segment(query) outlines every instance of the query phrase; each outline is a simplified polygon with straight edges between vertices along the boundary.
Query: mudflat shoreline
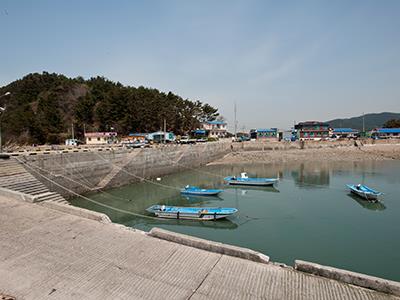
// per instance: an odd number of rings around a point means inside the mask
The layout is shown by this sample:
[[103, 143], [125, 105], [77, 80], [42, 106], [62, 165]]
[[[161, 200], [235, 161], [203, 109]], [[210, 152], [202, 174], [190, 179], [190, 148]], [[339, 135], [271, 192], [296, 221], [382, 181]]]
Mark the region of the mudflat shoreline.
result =
[[259, 150], [253, 151], [233, 151], [221, 158], [207, 165], [229, 164], [258, 163], [277, 163], [300, 162], [347, 162], [360, 160], [361, 161], [400, 160], [400, 140], [398, 144], [370, 144], [359, 146], [343, 146], [331, 148], [316, 148], [294, 149]]

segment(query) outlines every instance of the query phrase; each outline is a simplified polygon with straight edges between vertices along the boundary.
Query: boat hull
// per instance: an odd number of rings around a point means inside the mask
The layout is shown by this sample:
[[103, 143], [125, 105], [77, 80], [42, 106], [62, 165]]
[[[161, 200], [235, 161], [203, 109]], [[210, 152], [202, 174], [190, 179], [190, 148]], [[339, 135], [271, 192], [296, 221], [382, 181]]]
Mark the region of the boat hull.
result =
[[230, 185], [252, 186], [272, 186], [277, 182], [259, 182], [243, 181], [231, 180], [226, 182]]
[[239, 178], [231, 177], [227, 177], [223, 179], [230, 185], [250, 186], [272, 186], [279, 181], [277, 180], [279, 179], [271, 178], [245, 178], [237, 177]]
[[372, 195], [367, 193], [351, 190], [351, 194], [352, 193], [362, 198], [370, 201], [374, 201], [378, 200], [378, 196], [376, 195]]
[[178, 217], [177, 213], [162, 212], [158, 212], [154, 214], [156, 215], [155, 216], [162, 218], [172, 219], [193, 220], [198, 220], [209, 221], [214, 220], [223, 219], [229, 216], [230, 215], [222, 215], [218, 214], [214, 215], [206, 214], [202, 215], [196, 214], [180, 213]]
[[185, 190], [181, 190], [181, 194], [186, 195], [206, 196], [213, 196], [217, 195], [222, 192], [220, 191], [195, 191]]
[[153, 205], [146, 210], [151, 213], [152, 213], [156, 216], [162, 218], [175, 219], [198, 220], [216, 220], [225, 218], [236, 213], [238, 209], [232, 208], [221, 208], [199, 207], [181, 207], [158, 205]]

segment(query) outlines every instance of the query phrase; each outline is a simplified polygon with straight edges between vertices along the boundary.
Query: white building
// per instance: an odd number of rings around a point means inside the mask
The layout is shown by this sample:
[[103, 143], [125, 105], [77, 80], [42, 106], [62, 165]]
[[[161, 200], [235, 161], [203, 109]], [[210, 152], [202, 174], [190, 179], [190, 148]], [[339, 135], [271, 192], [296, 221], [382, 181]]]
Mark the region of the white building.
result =
[[227, 123], [223, 121], [207, 121], [202, 124], [204, 130], [205, 129], [208, 133], [208, 137], [217, 138], [222, 138], [226, 137], [227, 133]]
[[117, 132], [88, 132], [90, 133], [85, 133], [85, 136], [86, 144], [90, 145], [103, 144], [109, 144], [114, 143], [116, 142]]

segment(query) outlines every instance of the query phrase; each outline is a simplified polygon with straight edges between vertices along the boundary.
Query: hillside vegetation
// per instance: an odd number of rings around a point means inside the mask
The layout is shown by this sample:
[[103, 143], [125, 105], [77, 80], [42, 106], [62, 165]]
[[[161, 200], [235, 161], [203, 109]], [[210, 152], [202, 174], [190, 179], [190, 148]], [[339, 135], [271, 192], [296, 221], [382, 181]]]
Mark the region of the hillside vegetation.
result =
[[[365, 130], [371, 130], [375, 128], [383, 127], [386, 122], [393, 119], [400, 119], [400, 113], [383, 112], [381, 113], [375, 113], [365, 114], [364, 119], [365, 126]], [[350, 128], [357, 129], [361, 131], [363, 128], [363, 116], [354, 117], [345, 119], [335, 119], [327, 122], [329, 123], [331, 127], [336, 128]]]
[[103, 77], [96, 77], [85, 80], [81, 77], [71, 78], [59, 74], [43, 72], [30, 74], [5, 86], [0, 88], [0, 95], [10, 92], [11, 94], [0, 99], [0, 106], [6, 105], [6, 110], [2, 116], [3, 132], [8, 143], [13, 142], [18, 144], [33, 143], [60, 143], [71, 134], [72, 123], [75, 128], [75, 135], [81, 138], [84, 131], [106, 131], [113, 130], [123, 135], [132, 132], [149, 132], [159, 130], [166, 119], [167, 129], [179, 134], [198, 127], [200, 122], [204, 120], [214, 120], [218, 115], [218, 110], [208, 104], [183, 98], [170, 92], [164, 93], [152, 88], [125, 86], [118, 82], [113, 82]]

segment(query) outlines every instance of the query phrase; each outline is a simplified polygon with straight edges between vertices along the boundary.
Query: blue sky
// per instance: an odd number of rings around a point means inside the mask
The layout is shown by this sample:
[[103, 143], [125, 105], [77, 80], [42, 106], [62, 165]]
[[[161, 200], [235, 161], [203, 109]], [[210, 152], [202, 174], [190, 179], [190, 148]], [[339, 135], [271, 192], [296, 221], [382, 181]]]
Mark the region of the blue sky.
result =
[[400, 111], [400, 1], [321, 1], [116, 1], [40, 1], [0, 0], [0, 86], [4, 85], [31, 72], [57, 72], [73, 77], [81, 75], [86, 78], [99, 75], [128, 85], [153, 87], [166, 92], [171, 91], [185, 98], [198, 99], [217, 107], [231, 124], [233, 120], [233, 103], [237, 102], [239, 127], [253, 128], [258, 127], [290, 127], [293, 121], [320, 120], [359, 115], [363, 112]]

